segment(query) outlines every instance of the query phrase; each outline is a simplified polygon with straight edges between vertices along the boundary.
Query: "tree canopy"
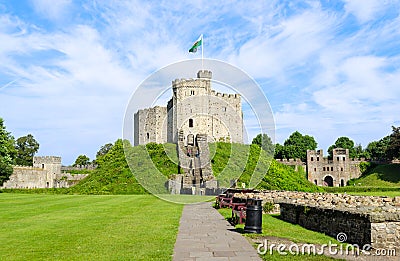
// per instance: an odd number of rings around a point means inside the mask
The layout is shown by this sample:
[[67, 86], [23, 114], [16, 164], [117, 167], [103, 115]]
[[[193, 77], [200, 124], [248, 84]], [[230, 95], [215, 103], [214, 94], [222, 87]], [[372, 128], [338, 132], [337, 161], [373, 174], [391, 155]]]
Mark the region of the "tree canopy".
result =
[[272, 156], [274, 152], [274, 145], [272, 142], [271, 138], [266, 134], [259, 134], [252, 140], [252, 144], [255, 144], [259, 146], [266, 152], [268, 156]]
[[15, 140], [11, 133], [7, 131], [2, 118], [0, 118], [0, 185], [2, 185], [4, 181], [6, 181], [12, 173], [13, 169], [12, 165], [14, 164], [14, 160], [16, 155], [16, 151], [14, 147]]
[[112, 143], [108, 143], [104, 145], [99, 149], [99, 150], [96, 155], [96, 159], [98, 159], [100, 157], [105, 155], [112, 149], [113, 145]]
[[317, 143], [313, 137], [308, 135], [302, 135], [300, 132], [296, 131], [290, 135], [288, 139], [285, 140], [284, 145], [276, 144], [275, 149], [275, 158], [298, 158], [302, 160], [302, 161], [306, 161], [307, 154], [307, 150], [315, 150], [317, 147]]
[[373, 141], [369, 143], [365, 151], [369, 154], [369, 158], [377, 160], [382, 160], [386, 159], [386, 154], [387, 148], [389, 144], [390, 138], [389, 136], [385, 136], [385, 137], [381, 139], [378, 141]]
[[389, 137], [388, 147], [387, 148], [386, 155], [389, 160], [391, 160], [395, 158], [400, 159], [400, 127], [396, 127], [392, 126], [392, 133]]
[[85, 166], [89, 164], [90, 162], [90, 158], [85, 155], [79, 155], [75, 161], [76, 162], [72, 165], [75, 166]]
[[27, 134], [29, 135], [23, 136], [21, 137], [16, 140], [15, 148], [17, 152], [17, 155], [15, 161], [17, 165], [30, 166], [34, 165], [33, 164], [33, 157], [35, 153], [39, 150], [39, 144], [31, 134]]
[[339, 137], [335, 142], [335, 143], [328, 148], [329, 158], [331, 159], [333, 156], [333, 149], [338, 148], [349, 149], [349, 154], [350, 158], [354, 158], [358, 157], [354, 142], [354, 141], [347, 137], [342, 136], [344, 137]]

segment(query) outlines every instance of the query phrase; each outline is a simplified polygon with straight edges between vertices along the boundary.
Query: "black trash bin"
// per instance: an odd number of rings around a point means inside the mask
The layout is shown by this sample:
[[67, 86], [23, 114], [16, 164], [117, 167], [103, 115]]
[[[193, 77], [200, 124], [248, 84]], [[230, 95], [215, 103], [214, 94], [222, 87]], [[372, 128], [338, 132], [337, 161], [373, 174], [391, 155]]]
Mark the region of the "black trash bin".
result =
[[245, 233], [258, 233], [258, 234], [262, 233], [262, 200], [260, 199], [249, 199], [247, 200], [246, 211], [246, 218], [244, 230]]

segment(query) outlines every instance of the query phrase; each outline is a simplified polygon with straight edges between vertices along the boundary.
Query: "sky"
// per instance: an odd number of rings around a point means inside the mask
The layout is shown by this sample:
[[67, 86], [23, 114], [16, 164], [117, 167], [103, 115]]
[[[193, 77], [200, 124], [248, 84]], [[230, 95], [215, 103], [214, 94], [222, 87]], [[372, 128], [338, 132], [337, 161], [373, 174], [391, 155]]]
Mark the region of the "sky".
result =
[[32, 133], [41, 145], [38, 155], [60, 155], [64, 165], [72, 164], [78, 155], [84, 154], [93, 159], [101, 146], [122, 137], [123, 119], [127, 104], [134, 91], [146, 77], [169, 64], [183, 60], [198, 58], [202, 55], [187, 52], [200, 34], [204, 34], [204, 57], [224, 61], [243, 70], [258, 83], [271, 105], [276, 127], [276, 142], [282, 144], [294, 130], [313, 136], [321, 149], [326, 150], [339, 136], [346, 136], [365, 147], [372, 141], [377, 140], [391, 133], [391, 126], [400, 126], [399, 114], [400, 110], [400, 0], [250, 1], [126, 1], [22, 0], [16, 1], [0, 0], [0, 117], [4, 119], [7, 130], [16, 138]]

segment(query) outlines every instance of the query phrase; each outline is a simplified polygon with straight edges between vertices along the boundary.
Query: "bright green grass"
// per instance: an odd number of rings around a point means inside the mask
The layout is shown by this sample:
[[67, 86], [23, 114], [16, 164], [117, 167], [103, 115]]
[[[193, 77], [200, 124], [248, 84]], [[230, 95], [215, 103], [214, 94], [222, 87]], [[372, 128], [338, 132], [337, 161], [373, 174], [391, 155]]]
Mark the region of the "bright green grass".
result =
[[385, 165], [378, 165], [371, 170], [365, 175], [357, 179], [351, 181], [351, 185], [355, 184], [357, 186], [384, 187], [400, 187], [400, 164], [389, 164]]
[[[295, 225], [284, 221], [278, 218], [278, 215], [274, 215], [264, 214], [262, 222], [262, 234], [244, 234], [247, 236], [252, 238], [266, 236], [271, 236], [276, 237], [285, 238], [296, 243], [323, 244], [328, 244], [329, 241], [335, 244], [340, 244], [337, 240], [324, 234], [308, 230], [298, 225]], [[335, 259], [325, 256], [300, 255], [296, 256], [289, 254], [285, 256], [280, 255], [276, 252], [272, 255], [268, 254], [260, 256], [265, 260], [311, 260], [315, 261], [322, 260], [333, 260]], [[228, 220], [231, 216], [231, 209], [224, 208], [217, 210]], [[244, 225], [243, 224], [235, 226], [238, 231], [243, 231]]]
[[149, 195], [103, 196], [15, 194], [1, 193], [0, 198], [0, 234], [2, 239], [0, 249], [0, 260], [158, 260], [171, 260], [183, 206], [166, 202]]
[[355, 195], [368, 196], [386, 196], [391, 197], [400, 196], [400, 191], [376, 191], [374, 192], [348, 192], [347, 194]]

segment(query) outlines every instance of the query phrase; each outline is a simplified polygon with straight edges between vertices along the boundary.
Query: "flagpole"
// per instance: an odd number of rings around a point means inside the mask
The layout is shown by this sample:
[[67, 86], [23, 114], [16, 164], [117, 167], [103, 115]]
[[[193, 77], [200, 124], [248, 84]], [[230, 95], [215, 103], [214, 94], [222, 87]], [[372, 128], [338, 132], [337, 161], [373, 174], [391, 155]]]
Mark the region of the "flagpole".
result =
[[204, 70], [203, 57], [204, 43], [203, 34], [201, 35], [202, 41], [201, 39], [202, 43], [202, 70]]

